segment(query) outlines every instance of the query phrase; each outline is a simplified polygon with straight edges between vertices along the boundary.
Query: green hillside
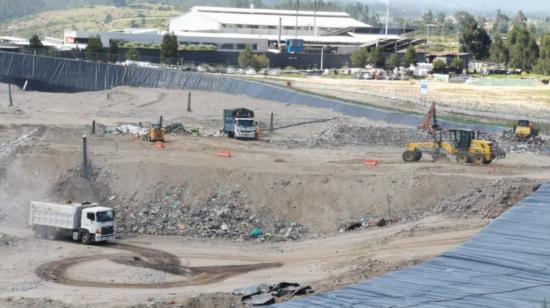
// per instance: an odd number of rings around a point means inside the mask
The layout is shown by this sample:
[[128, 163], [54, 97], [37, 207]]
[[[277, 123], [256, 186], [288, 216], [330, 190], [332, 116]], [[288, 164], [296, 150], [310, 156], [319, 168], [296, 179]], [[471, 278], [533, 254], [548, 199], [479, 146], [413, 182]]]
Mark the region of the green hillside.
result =
[[30, 37], [37, 31], [40, 36], [52, 36], [60, 38], [63, 37], [63, 30], [70, 29], [84, 31], [105, 31], [130, 27], [149, 28], [157, 28], [163, 30], [167, 30], [169, 21], [171, 18], [181, 15], [182, 11], [173, 6], [158, 4], [142, 4], [123, 7], [118, 7], [102, 5], [91, 6], [61, 10], [48, 11], [11, 20], [0, 24], [0, 34], [5, 35], [14, 35], [24, 37]]

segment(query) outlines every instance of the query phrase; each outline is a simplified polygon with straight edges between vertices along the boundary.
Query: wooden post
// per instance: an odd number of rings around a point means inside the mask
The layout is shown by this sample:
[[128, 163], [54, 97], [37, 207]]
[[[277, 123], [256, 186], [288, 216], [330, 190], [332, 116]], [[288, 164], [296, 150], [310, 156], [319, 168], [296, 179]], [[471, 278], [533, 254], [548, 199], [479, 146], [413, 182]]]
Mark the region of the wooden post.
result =
[[269, 131], [272, 133], [274, 130], [274, 115], [272, 111], [270, 119], [270, 124]]
[[88, 176], [88, 165], [87, 146], [87, 139], [86, 135], [83, 135], [82, 139], [83, 155], [82, 175], [82, 177], [87, 178]]
[[189, 92], [188, 97], [187, 112], [191, 112], [191, 92]]
[[160, 116], [159, 123], [159, 127], [162, 128], [163, 126], [163, 116]]
[[95, 134], [96, 130], [96, 122], [94, 119], [92, 122], [92, 129], [91, 133], [94, 134]]
[[8, 83], [8, 91], [9, 103], [9, 107], [13, 107], [12, 93], [11, 90], [11, 83]]

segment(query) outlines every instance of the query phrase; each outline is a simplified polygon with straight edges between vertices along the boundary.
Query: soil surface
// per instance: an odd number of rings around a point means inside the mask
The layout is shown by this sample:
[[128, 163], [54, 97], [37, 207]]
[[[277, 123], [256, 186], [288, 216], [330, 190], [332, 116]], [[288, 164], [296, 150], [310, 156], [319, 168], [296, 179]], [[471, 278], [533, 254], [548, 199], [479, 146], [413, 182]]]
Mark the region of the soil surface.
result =
[[[240, 305], [240, 298], [232, 295], [231, 290], [264, 283], [293, 282], [311, 286], [315, 292], [328, 291], [424, 261], [458, 245], [550, 178], [550, 156], [523, 152], [508, 153], [506, 158], [485, 166], [461, 165], [449, 158], [432, 161], [428, 155], [417, 163], [404, 163], [401, 157], [406, 142], [423, 140], [424, 134], [408, 127], [392, 127], [360, 118], [348, 117], [330, 110], [284, 104], [216, 93], [193, 92], [192, 112], [187, 112], [187, 92], [175, 90], [118, 88], [107, 92], [69, 94], [14, 91], [14, 109], [0, 102], [0, 306], [19, 307], [214, 307]], [[27, 224], [29, 203], [33, 200], [97, 202], [115, 208], [118, 238], [111, 244], [84, 246], [67, 240], [51, 241], [35, 239]], [[253, 108], [262, 131], [259, 142], [229, 139], [221, 134], [223, 108]], [[167, 134], [163, 148], [131, 133], [122, 134], [117, 128], [126, 125], [149, 127], [162, 115], [165, 125], [175, 125], [175, 133]], [[89, 166], [83, 177], [81, 141], [87, 135]], [[274, 112], [274, 131], [269, 130], [270, 114]], [[217, 155], [222, 150], [230, 150], [230, 158]], [[91, 134], [91, 121], [96, 120], [96, 134]], [[364, 160], [376, 160], [378, 165], [368, 166]], [[4, 97], [5, 87], [0, 84], [0, 97]]]

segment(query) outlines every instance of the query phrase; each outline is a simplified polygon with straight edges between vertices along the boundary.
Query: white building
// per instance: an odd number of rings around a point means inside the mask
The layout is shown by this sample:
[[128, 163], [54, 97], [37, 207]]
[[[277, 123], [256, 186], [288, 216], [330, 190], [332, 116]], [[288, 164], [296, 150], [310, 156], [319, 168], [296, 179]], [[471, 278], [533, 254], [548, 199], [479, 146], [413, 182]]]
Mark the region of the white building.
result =
[[186, 33], [193, 32], [226, 33], [259, 34], [276, 35], [280, 33], [285, 36], [296, 35], [296, 28], [299, 36], [307, 35], [311, 36], [320, 35], [324, 35], [348, 29], [363, 28], [373, 28], [369, 25], [353, 19], [347, 13], [339, 12], [323, 12], [257, 9], [253, 7], [246, 9], [238, 8], [208, 7], [196, 6], [183, 16], [173, 19], [170, 23], [170, 32], [183, 37]]
[[[217, 50], [239, 52], [243, 50], [248, 46], [253, 50], [259, 52], [277, 51], [285, 44], [286, 39], [296, 39], [303, 40], [305, 53], [318, 53], [323, 52], [338, 54], [348, 54], [361, 47], [382, 45], [389, 50], [406, 48], [409, 44], [419, 43], [392, 33], [385, 34], [384, 29], [376, 28], [352, 18], [347, 13], [339, 12], [323, 12], [256, 9], [252, 7], [247, 9], [195, 6], [185, 15], [172, 19], [169, 26], [169, 31], [177, 35], [180, 44], [198, 44], [215, 46]], [[66, 31], [64, 40], [66, 45], [70, 47], [84, 48], [89, 38], [96, 35], [100, 36], [104, 47], [108, 47], [111, 40], [157, 44], [161, 44], [163, 32], [153, 29], [123, 29], [125, 30], [97, 33], [73, 31]]]

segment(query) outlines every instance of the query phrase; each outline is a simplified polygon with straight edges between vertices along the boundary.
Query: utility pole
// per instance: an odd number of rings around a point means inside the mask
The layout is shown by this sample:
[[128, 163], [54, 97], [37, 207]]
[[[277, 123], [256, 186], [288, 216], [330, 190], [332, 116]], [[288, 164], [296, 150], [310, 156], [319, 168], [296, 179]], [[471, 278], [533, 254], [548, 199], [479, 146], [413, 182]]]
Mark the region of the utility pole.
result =
[[386, 13], [385, 30], [385, 38], [387, 41], [388, 37], [388, 33], [389, 17], [389, 0], [387, 0], [387, 9]]
[[12, 93], [11, 90], [11, 83], [8, 83], [8, 93], [9, 103], [9, 107], [13, 107]]
[[295, 39], [299, 38], [298, 37], [298, 23], [299, 7], [299, 0], [296, 0], [296, 12], [295, 29]]
[[85, 178], [88, 178], [88, 165], [87, 146], [87, 139], [86, 135], [83, 135], [82, 139], [83, 155], [83, 163], [81, 172], [81, 176]]
[[321, 72], [323, 71], [324, 67], [324, 50], [325, 46], [323, 44], [321, 51], [321, 57], [320, 68]]
[[317, 10], [317, 4], [316, 0], [314, 0], [314, 37], [316, 40], [317, 36], [317, 25], [316, 21], [317, 13], [316, 14]]

